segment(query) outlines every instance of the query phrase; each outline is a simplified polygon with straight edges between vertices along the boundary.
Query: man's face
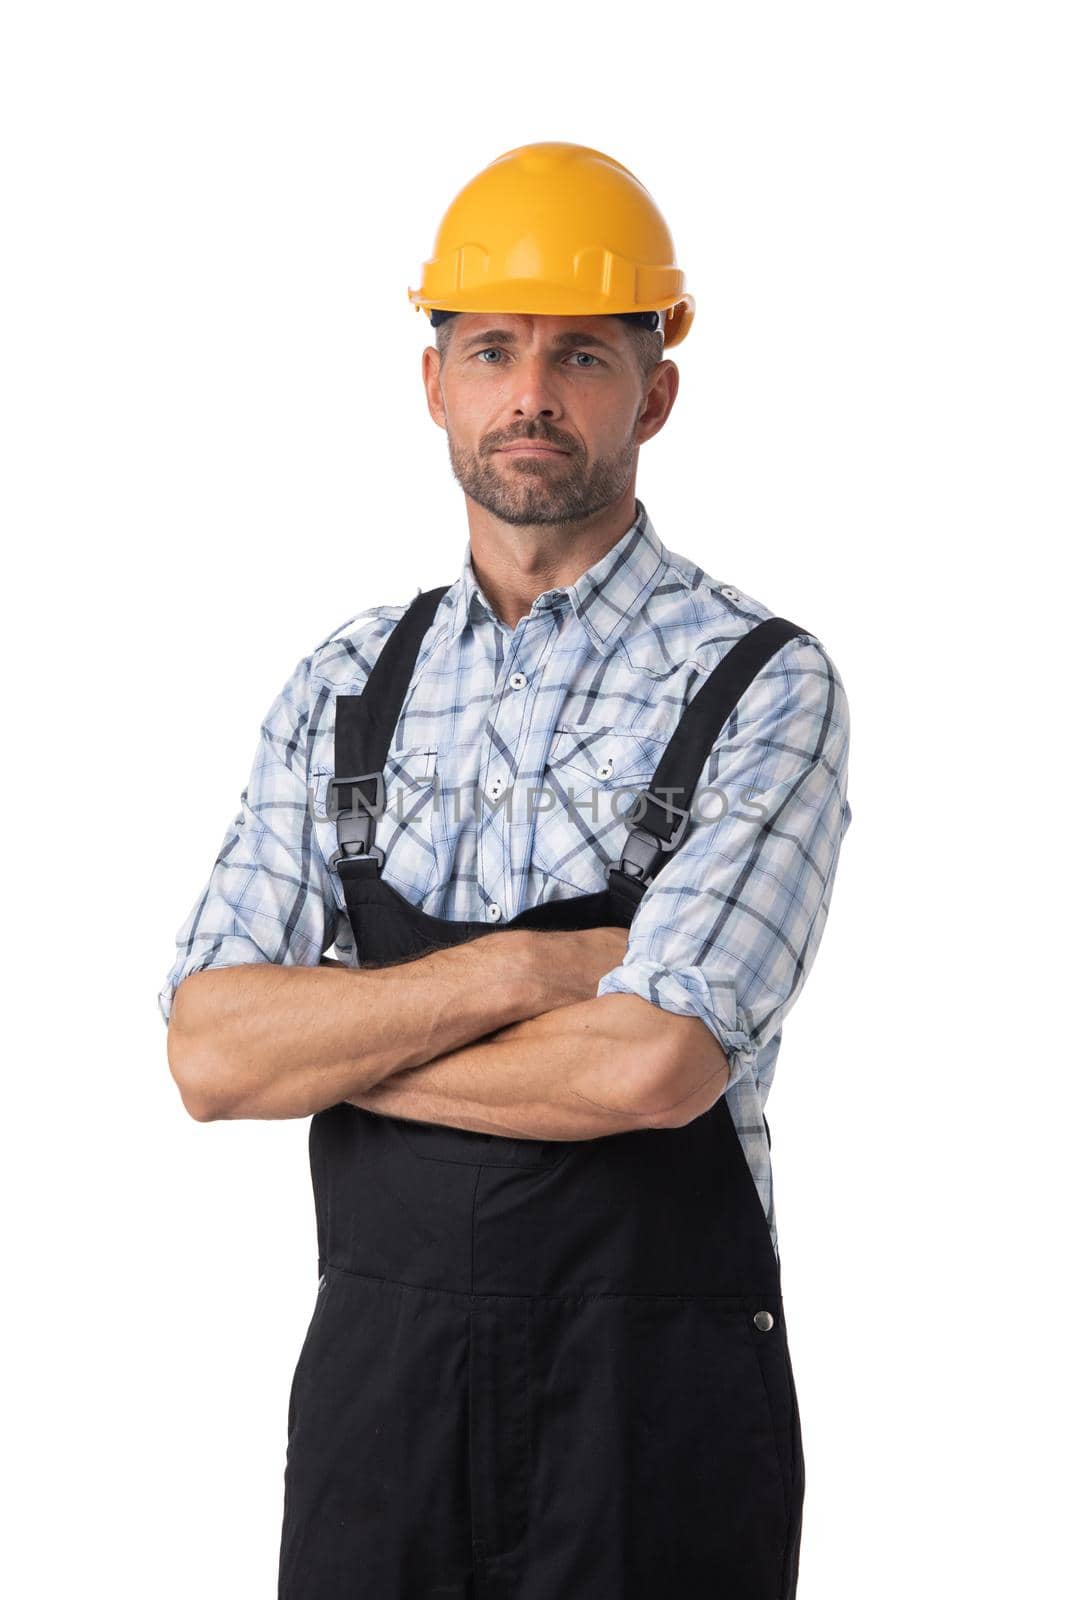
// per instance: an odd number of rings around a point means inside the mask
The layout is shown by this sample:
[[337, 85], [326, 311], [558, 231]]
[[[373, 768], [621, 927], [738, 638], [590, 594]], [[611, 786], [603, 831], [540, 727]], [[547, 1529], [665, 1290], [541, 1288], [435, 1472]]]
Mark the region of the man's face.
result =
[[503, 522], [519, 525], [560, 524], [584, 519], [617, 502], [634, 481], [638, 446], [665, 418], [643, 432], [640, 421], [648, 386], [642, 380], [637, 353], [624, 324], [609, 316], [553, 316], [463, 312], [451, 319], [451, 340], [442, 360], [433, 348], [424, 353], [424, 377], [431, 414], [447, 431], [452, 471], [467, 495]]

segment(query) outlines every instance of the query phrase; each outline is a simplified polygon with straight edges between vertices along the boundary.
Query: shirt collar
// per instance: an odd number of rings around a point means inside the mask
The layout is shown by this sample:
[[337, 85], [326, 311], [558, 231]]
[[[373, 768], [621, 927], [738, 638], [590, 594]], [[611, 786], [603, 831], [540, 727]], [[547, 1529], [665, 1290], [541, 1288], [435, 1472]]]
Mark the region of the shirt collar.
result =
[[[532, 611], [557, 610], [569, 604], [596, 649], [605, 655], [611, 650], [621, 629], [637, 612], [658, 579], [666, 563], [665, 551], [642, 502], [635, 497], [636, 515], [629, 528], [601, 558], [567, 587], [545, 591], [533, 601]], [[469, 623], [493, 614], [477, 582], [472, 563], [471, 544], [468, 538], [460, 576], [451, 589], [453, 608], [448, 637], [453, 641]]]

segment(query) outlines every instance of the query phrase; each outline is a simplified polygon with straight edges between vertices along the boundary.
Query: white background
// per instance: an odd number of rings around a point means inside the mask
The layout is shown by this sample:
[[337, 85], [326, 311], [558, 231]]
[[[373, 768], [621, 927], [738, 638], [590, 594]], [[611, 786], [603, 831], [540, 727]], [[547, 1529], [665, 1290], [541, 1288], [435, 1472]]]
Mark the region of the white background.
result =
[[783, 1276], [807, 1461], [800, 1600], [1049, 1594], [1061, 1578], [1062, 1258], [1053, 1160], [1062, 1141], [1060, 1010], [1050, 954], [1062, 927], [1058, 790], [1062, 697], [1053, 634], [1064, 526], [1064, 55], [1053, 5], [921, 4], [411, 8], [375, 15], [337, 4], [38, 4], [9, 12], [0, 42], [5, 593], [5, 1213], [4, 1590], [11, 1594], [269, 1600], [276, 1578], [288, 1385], [315, 1297], [316, 1263], [306, 1121], [195, 1124], [169, 1076], [157, 999], [179, 924], [208, 873], [249, 770], [261, 717], [300, 656], [352, 612], [454, 579], [467, 535], [464, 505], [418, 377], [430, 325], [406, 300], [452, 195], [499, 153], [541, 138], [587, 142], [631, 166], [667, 216], [697, 307], [669, 425], [642, 453], [637, 489], [665, 543], [820, 635], [843, 674], [852, 711], [851, 827], [819, 959], [786, 1028], [770, 1106]]

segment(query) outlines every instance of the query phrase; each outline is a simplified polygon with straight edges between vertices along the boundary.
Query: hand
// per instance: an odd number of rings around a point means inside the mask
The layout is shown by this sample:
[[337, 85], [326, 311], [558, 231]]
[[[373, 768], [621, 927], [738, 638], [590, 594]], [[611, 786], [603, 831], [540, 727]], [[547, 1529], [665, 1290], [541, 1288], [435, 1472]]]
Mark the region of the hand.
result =
[[623, 960], [627, 948], [628, 932], [626, 928], [605, 926], [578, 930], [529, 930], [528, 935], [533, 941], [533, 957], [545, 996], [543, 1010], [593, 1000], [600, 979]]

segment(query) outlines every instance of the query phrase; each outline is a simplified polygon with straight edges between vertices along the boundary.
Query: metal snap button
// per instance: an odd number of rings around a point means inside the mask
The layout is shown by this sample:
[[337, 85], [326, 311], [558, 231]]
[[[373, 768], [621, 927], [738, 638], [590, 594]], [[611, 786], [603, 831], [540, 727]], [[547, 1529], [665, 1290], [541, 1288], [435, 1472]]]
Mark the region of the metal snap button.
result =
[[768, 1310], [760, 1310], [754, 1316], [753, 1320], [755, 1325], [759, 1330], [764, 1332], [768, 1331], [773, 1327], [774, 1321], [773, 1315]]

